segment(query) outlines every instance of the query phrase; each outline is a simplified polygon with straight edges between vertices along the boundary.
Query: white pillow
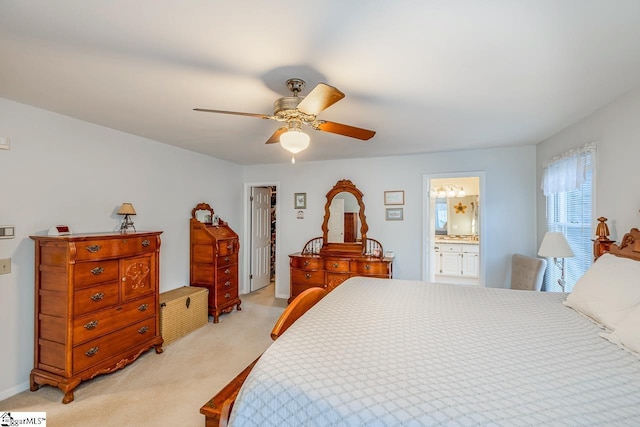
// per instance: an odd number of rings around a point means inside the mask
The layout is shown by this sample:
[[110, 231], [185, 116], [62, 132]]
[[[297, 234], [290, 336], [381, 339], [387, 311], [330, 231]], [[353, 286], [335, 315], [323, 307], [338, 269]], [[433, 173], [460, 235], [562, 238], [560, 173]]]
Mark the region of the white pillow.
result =
[[638, 305], [619, 323], [615, 331], [608, 335], [606, 338], [615, 343], [621, 345], [634, 352], [640, 353], [640, 305]]
[[567, 298], [564, 304], [587, 316], [609, 329], [616, 329], [621, 320], [631, 312], [635, 306], [640, 305], [640, 261], [619, 257], [606, 253], [600, 257], [578, 281]]

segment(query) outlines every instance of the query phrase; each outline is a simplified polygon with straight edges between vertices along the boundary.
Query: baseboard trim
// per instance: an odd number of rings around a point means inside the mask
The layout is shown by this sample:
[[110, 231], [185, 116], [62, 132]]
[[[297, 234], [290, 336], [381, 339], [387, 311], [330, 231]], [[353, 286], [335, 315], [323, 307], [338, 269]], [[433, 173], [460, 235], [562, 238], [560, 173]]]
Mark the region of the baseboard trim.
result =
[[29, 382], [25, 382], [23, 383], [18, 385], [12, 388], [6, 390], [0, 391], [0, 401], [6, 399], [30, 388]]

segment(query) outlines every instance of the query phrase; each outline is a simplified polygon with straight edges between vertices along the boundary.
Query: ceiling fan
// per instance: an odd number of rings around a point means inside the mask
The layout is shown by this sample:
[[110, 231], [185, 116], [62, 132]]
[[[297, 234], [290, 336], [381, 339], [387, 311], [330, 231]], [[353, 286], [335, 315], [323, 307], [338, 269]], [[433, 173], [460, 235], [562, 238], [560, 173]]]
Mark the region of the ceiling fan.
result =
[[307, 125], [316, 130], [337, 134], [367, 141], [375, 135], [374, 131], [323, 120], [317, 118], [318, 114], [346, 96], [336, 88], [324, 83], [317, 84], [311, 92], [305, 97], [298, 96], [306, 83], [300, 78], [292, 78], [287, 81], [287, 86], [294, 95], [280, 98], [274, 102], [274, 110], [273, 115], [195, 108], [195, 111], [238, 115], [279, 121], [286, 123], [277, 129], [265, 144], [278, 143], [292, 153], [292, 163], [296, 162], [293, 155], [307, 148], [309, 144], [309, 136], [302, 131], [302, 126]]

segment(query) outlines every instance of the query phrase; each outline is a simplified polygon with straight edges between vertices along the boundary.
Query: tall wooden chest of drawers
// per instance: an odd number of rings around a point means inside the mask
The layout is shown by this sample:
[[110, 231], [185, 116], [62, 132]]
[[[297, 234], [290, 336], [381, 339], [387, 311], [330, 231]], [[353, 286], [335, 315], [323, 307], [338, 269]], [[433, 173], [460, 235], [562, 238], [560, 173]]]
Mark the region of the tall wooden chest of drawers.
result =
[[190, 285], [209, 288], [209, 313], [214, 319], [214, 323], [218, 323], [220, 314], [232, 311], [235, 305], [237, 310], [241, 310], [238, 285], [238, 264], [239, 242], [238, 236], [229, 226], [226, 222], [220, 220], [217, 226], [207, 222], [201, 222], [195, 218], [190, 219]]
[[30, 377], [30, 387], [33, 392], [44, 384], [56, 386], [65, 393], [62, 403], [70, 403], [74, 398], [73, 390], [83, 381], [91, 379], [100, 374], [113, 372], [133, 362], [144, 352], [155, 346], [156, 353], [161, 353], [163, 341], [159, 332], [158, 308], [159, 304], [159, 253], [161, 232], [149, 232], [80, 234], [64, 236], [30, 236], [35, 242], [35, 325], [34, 367]]

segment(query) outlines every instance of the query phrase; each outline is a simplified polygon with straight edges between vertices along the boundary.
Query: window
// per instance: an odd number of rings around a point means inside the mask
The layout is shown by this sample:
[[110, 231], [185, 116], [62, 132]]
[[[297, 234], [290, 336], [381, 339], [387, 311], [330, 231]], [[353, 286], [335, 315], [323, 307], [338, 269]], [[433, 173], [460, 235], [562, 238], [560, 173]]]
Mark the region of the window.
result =
[[[577, 281], [587, 270], [591, 266], [593, 257], [592, 248], [593, 189], [593, 173], [595, 157], [595, 144], [588, 144], [583, 147], [564, 154], [545, 163], [543, 183], [543, 190], [546, 196], [546, 209], [547, 231], [558, 231], [564, 234], [574, 253], [575, 257], [565, 259], [565, 292], [570, 292]], [[562, 291], [558, 283], [561, 273], [550, 258], [549, 262], [550, 268], [546, 269], [544, 281], [544, 291]]]

